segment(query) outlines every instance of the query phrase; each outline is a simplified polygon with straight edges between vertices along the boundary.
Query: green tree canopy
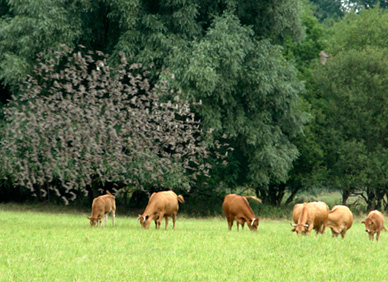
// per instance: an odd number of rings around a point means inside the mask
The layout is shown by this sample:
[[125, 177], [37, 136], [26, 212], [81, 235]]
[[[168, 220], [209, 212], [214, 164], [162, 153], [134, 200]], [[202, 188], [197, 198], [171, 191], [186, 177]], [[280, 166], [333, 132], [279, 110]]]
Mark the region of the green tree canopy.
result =
[[[291, 42], [299, 42], [304, 38], [305, 32], [300, 19], [301, 7], [299, 0], [258, 0], [241, 3], [235, 0], [216, 2], [208, 0], [195, 1], [187, 0], [158, 1], [120, 0], [82, 0], [58, 1], [49, 0], [29, 1], [1, 0], [0, 44], [0, 82], [12, 86], [14, 95], [21, 79], [32, 73], [36, 53], [41, 52], [44, 59], [50, 59], [62, 43], [72, 47], [82, 44], [89, 50], [100, 50], [109, 55], [110, 66], [120, 65], [120, 54], [124, 53], [130, 62], [151, 65], [148, 75], [151, 86], [160, 84], [162, 80], [176, 76], [171, 85], [181, 90], [184, 97], [202, 102], [202, 107], [193, 109], [201, 120], [205, 132], [215, 131], [216, 139], [222, 138], [236, 149], [229, 154], [229, 166], [218, 169], [216, 180], [231, 186], [246, 185], [261, 186], [263, 195], [269, 191], [267, 185], [286, 181], [289, 171], [298, 155], [298, 150], [294, 143], [295, 137], [302, 132], [305, 116], [300, 107], [299, 96], [304, 87], [298, 80], [295, 68], [283, 56], [284, 48]], [[220, 144], [213, 142], [215, 154], [225, 153], [225, 148], [215, 148]], [[22, 101], [28, 104], [28, 98]]]
[[388, 112], [385, 106], [388, 102], [388, 48], [368, 47], [363, 50], [351, 50], [340, 52], [325, 65], [317, 68], [313, 76], [321, 98], [317, 103], [323, 113], [319, 121], [321, 128], [321, 141], [326, 153], [326, 161], [333, 181], [344, 191], [345, 199], [351, 192], [363, 195], [368, 202], [370, 208], [380, 207], [382, 198], [387, 190], [388, 162], [388, 145], [387, 141], [388, 133], [386, 122], [388, 118]]
[[27, 74], [31, 74], [36, 54], [40, 52], [47, 54], [51, 52], [50, 50], [58, 50], [61, 44], [66, 44], [71, 46], [82, 36], [81, 19], [73, 16], [71, 9], [66, 6], [64, 1], [47, 0], [25, 1], [9, 1], [0, 1], [3, 13], [0, 16], [0, 80], [3, 80], [6, 85], [10, 85], [14, 90], [18, 89], [20, 84]]
[[[265, 40], [257, 40], [252, 29], [242, 25], [237, 17], [229, 13], [225, 14], [215, 19], [205, 36], [200, 40], [194, 42], [185, 48], [177, 49], [169, 58], [170, 72], [175, 75], [177, 84], [184, 93], [193, 99], [203, 101], [203, 106], [197, 109], [205, 128], [213, 128], [216, 136], [227, 135], [228, 142], [235, 148], [229, 159], [234, 170], [232, 174], [228, 173], [223, 181], [232, 186], [248, 184], [256, 187], [265, 186], [273, 182], [277, 183], [286, 181], [288, 173], [298, 155], [298, 150], [291, 140], [301, 133], [305, 118], [299, 107], [299, 95], [303, 88], [296, 76], [296, 70], [284, 60], [280, 48]], [[266, 188], [260, 196], [265, 197]]]
[[330, 43], [328, 49], [330, 53], [334, 55], [340, 52], [353, 49], [362, 50], [369, 46], [377, 46], [381, 48], [386, 48], [388, 45], [388, 31], [387, 27], [388, 17], [388, 13], [386, 10], [379, 8], [367, 9], [363, 10], [358, 13], [347, 13], [344, 19], [334, 24], [334, 25], [330, 30], [328, 40]]

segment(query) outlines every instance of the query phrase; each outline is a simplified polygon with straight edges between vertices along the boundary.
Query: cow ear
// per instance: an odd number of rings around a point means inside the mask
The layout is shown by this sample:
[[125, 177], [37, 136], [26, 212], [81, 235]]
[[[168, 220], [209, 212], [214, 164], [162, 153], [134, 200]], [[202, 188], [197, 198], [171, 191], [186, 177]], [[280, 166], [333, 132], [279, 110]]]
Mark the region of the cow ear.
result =
[[363, 224], [365, 224], [365, 221], [360, 222]]
[[91, 218], [87, 216], [85, 217], [90, 220]]

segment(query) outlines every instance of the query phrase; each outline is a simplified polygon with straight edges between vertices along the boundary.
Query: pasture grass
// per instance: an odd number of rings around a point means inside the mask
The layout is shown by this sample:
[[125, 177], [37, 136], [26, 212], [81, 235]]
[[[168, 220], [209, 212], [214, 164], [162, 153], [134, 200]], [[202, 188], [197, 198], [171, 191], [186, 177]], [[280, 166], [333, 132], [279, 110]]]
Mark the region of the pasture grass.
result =
[[388, 243], [388, 233], [383, 233], [379, 242], [369, 240], [361, 223], [361, 218], [356, 218], [345, 239], [332, 238], [329, 228], [324, 235], [300, 237], [291, 232], [290, 222], [286, 220], [261, 219], [257, 233], [250, 232], [247, 227], [243, 231], [237, 232], [235, 223], [231, 232], [227, 230], [227, 222], [223, 217], [204, 219], [183, 218], [178, 216], [176, 230], [172, 230], [171, 219], [167, 231], [154, 229], [142, 230], [134, 217], [117, 217], [115, 229], [110, 218], [105, 228], [91, 228], [85, 214], [63, 213], [51, 213], [7, 210], [5, 206], [0, 206], [0, 281], [387, 281]]

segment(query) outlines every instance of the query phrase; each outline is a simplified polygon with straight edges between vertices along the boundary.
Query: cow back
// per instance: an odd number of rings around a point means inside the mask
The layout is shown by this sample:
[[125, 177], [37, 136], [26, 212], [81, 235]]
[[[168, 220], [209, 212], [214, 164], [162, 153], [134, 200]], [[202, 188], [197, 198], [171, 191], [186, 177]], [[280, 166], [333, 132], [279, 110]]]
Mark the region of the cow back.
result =
[[308, 224], [308, 225], [312, 224], [315, 226], [326, 224], [328, 219], [329, 209], [326, 203], [322, 202], [311, 202], [307, 203], [303, 203], [303, 206], [298, 219], [298, 224]]
[[104, 214], [109, 212], [113, 209], [115, 209], [115, 199], [113, 196], [109, 195], [103, 195], [98, 197], [93, 200], [92, 209]]
[[229, 194], [225, 196], [222, 208], [224, 213], [226, 217], [243, 217], [251, 219], [255, 217], [253, 212], [246, 198], [242, 196], [234, 194]]
[[172, 191], [164, 191], [160, 192], [156, 192], [152, 194], [149, 200], [149, 202], [144, 212], [145, 215], [151, 215], [157, 213], [163, 212], [166, 216], [171, 215], [179, 209], [178, 198], [178, 196]]
[[330, 227], [345, 227], [348, 229], [350, 229], [353, 223], [353, 215], [349, 208], [347, 206], [341, 205], [337, 205], [333, 207], [329, 213], [328, 218], [327, 226]]

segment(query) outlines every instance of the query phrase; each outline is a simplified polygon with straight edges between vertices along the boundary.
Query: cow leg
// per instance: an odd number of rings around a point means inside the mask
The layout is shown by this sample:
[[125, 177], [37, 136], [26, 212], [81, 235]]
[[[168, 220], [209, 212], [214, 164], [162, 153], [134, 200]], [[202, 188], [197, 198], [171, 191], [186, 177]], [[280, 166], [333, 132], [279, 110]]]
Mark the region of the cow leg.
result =
[[321, 234], [324, 234], [325, 232], [326, 226], [324, 223], [321, 228]]
[[239, 225], [241, 224], [243, 230], [244, 226], [245, 220], [244, 218], [236, 218], [237, 226], [237, 231], [239, 231]]
[[108, 216], [108, 214], [107, 212], [104, 216], [104, 227], [106, 227], [107, 220]]
[[163, 217], [165, 218], [165, 230], [167, 230], [168, 220], [168, 216]]
[[227, 218], [228, 226], [229, 230], [231, 231], [233, 224], [233, 218]]
[[376, 236], [376, 240], [378, 243], [380, 236], [380, 232], [382, 231], [378, 231]]
[[158, 229], [160, 229], [161, 223], [162, 219], [163, 221], [164, 214], [162, 213], [160, 213], [158, 217]]
[[113, 228], [115, 225], [115, 210], [112, 210], [112, 214]]
[[173, 229], [175, 229], [175, 224], [177, 215], [175, 212], [172, 216], [173, 224]]
[[158, 224], [157, 219], [153, 220], [155, 221], [155, 229], [158, 229]]

